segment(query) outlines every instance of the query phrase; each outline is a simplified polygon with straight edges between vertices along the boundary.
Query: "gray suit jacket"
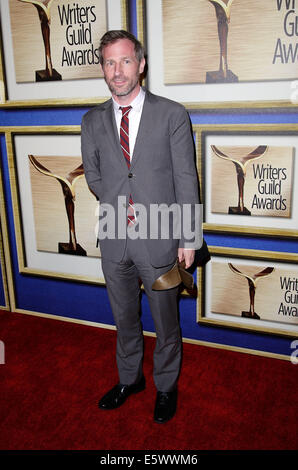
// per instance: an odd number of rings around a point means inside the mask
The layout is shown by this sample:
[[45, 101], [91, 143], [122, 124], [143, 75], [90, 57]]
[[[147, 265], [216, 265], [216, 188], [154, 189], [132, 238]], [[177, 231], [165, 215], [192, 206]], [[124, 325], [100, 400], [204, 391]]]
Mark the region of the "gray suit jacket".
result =
[[[178, 205], [189, 204], [192, 208], [199, 203], [198, 187], [193, 138], [188, 114], [182, 105], [146, 91], [144, 105], [130, 168], [129, 170], [123, 156], [116, 127], [112, 99], [93, 108], [84, 115], [82, 121], [82, 155], [85, 174], [88, 185], [99, 200], [103, 211], [105, 204], [113, 206], [116, 218], [115, 229], [115, 238], [99, 240], [102, 256], [116, 262], [121, 261], [125, 248], [125, 237], [123, 237], [123, 226], [119, 237], [118, 215], [119, 217], [118, 196], [129, 198], [130, 193], [135, 205], [141, 204], [148, 210], [148, 232], [150, 223], [150, 205], [155, 204]], [[146, 245], [152, 265], [156, 267], [165, 266], [176, 261], [178, 246], [184, 246], [183, 229], [179, 240], [170, 232], [170, 236], [164, 239], [151, 234], [146, 241]], [[122, 224], [126, 223], [122, 216]], [[194, 210], [192, 216], [193, 220], [195, 216]]]

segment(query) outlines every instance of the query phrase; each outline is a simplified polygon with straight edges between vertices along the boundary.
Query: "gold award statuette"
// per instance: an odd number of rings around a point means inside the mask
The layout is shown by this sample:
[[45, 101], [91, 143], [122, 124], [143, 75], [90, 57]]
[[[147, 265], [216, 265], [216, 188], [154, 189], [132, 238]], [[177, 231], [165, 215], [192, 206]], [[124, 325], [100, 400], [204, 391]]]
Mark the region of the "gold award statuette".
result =
[[75, 199], [75, 195], [74, 186], [76, 181], [84, 175], [83, 163], [72, 171], [65, 177], [60, 176], [53, 173], [43, 166], [33, 155], [29, 155], [29, 158], [34, 167], [43, 174], [54, 178], [61, 184], [64, 197], [69, 226], [69, 243], [58, 243], [58, 250], [59, 253], [83, 256], [87, 255], [86, 251], [76, 242], [74, 211], [75, 207], [74, 203]]
[[211, 144], [211, 147], [215, 155], [223, 159], [233, 162], [236, 168], [238, 188], [238, 205], [235, 207], [229, 207], [228, 214], [247, 215], [251, 215], [251, 213], [244, 205], [244, 186], [246, 174], [246, 168], [248, 163], [263, 156], [267, 150], [269, 146], [259, 146], [249, 154], [238, 159], [235, 159], [225, 154], [221, 151], [215, 146]]
[[242, 311], [241, 316], [243, 317], [256, 319], [260, 319], [260, 317], [255, 311], [255, 303], [256, 285], [258, 280], [262, 277], [270, 275], [274, 270], [275, 268], [271, 267], [267, 267], [264, 269], [253, 275], [249, 275], [242, 272], [230, 263], [228, 263], [229, 268], [236, 274], [241, 276], [247, 279], [249, 287], [250, 307], [249, 311]]
[[50, 8], [53, 0], [18, 0], [25, 3], [30, 3], [36, 7], [37, 9], [41, 25], [41, 30], [44, 44], [45, 54], [45, 63], [46, 67], [45, 70], [40, 70], [35, 72], [36, 76], [36, 82], [47, 81], [51, 81], [62, 80], [61, 75], [54, 69], [52, 65], [50, 45], [50, 24], [51, 20], [50, 13]]
[[227, 83], [238, 82], [238, 78], [232, 71], [228, 69], [227, 52], [227, 48], [228, 32], [230, 20], [231, 12], [231, 7], [234, 0], [208, 0], [214, 5], [216, 13], [217, 21], [219, 42], [220, 48], [220, 63], [218, 71], [211, 71], [206, 73], [206, 83]]

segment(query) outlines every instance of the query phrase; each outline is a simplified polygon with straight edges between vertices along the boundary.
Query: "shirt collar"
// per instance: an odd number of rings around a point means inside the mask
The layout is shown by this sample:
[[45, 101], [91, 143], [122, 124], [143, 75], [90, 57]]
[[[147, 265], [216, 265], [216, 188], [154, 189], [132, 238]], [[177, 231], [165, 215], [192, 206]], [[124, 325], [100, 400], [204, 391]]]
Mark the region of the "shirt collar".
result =
[[[145, 97], [145, 92], [143, 88], [141, 86], [139, 93], [129, 105], [135, 110], [138, 111], [140, 110], [143, 104]], [[115, 111], [118, 112], [120, 107], [119, 103], [116, 102], [112, 96], [113, 106]]]

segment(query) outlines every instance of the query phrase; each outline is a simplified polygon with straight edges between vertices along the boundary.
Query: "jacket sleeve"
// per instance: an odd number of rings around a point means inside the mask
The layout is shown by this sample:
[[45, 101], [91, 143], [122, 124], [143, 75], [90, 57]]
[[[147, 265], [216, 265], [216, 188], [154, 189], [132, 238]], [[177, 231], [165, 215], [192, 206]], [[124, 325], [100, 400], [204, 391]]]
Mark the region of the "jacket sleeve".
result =
[[100, 199], [101, 189], [100, 159], [100, 156], [95, 144], [90, 123], [88, 123], [87, 115], [84, 115], [82, 120], [81, 129], [81, 148], [84, 171], [85, 176], [88, 186], [98, 199]]
[[195, 162], [195, 150], [190, 119], [188, 114], [183, 106], [178, 106], [174, 113], [171, 113], [170, 124], [170, 139], [173, 174], [176, 200], [180, 207], [181, 213], [181, 237], [179, 247], [198, 250], [202, 245], [203, 240], [202, 223], [202, 206], [199, 199], [199, 190], [198, 177]]

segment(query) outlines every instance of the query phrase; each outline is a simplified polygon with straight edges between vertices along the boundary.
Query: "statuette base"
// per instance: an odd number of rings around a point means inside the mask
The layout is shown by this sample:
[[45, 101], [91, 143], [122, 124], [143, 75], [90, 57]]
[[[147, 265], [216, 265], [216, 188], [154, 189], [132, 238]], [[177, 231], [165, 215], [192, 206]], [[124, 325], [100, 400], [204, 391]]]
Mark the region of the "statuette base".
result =
[[54, 69], [53, 70], [53, 74], [51, 77], [48, 73], [47, 70], [40, 70], [35, 72], [35, 78], [36, 82], [53, 81], [55, 81], [62, 80], [62, 76]]
[[245, 207], [244, 207], [242, 212], [238, 206], [233, 206], [235, 207], [229, 207], [229, 211], [228, 212], [229, 214], [238, 215], [246, 215], [250, 216], [251, 214], [251, 212]]
[[260, 316], [256, 313], [254, 311], [253, 315], [251, 312], [247, 311], [242, 311], [241, 316], [247, 318], [256, 319], [260, 319]]
[[64, 243], [60, 242], [62, 243], [58, 243], [58, 252], [61, 254], [65, 254], [81, 256], [87, 256], [87, 252], [78, 244], [75, 246], [77, 246], [76, 250], [73, 249], [70, 243]]
[[206, 83], [231, 83], [238, 82], [238, 77], [230, 70], [227, 71], [227, 76], [225, 77], [223, 72], [221, 71], [211, 71], [206, 73]]

